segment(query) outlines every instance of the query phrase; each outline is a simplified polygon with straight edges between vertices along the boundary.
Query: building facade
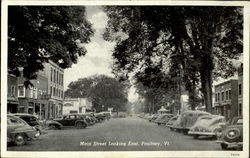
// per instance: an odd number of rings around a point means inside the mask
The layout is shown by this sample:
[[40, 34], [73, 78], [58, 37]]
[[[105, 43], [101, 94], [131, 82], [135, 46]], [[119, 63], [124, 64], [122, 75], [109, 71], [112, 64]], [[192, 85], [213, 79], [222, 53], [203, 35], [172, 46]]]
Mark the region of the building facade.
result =
[[17, 85], [18, 79], [14, 75], [8, 74], [7, 81], [7, 87], [8, 85], [7, 90], [8, 88], [7, 97], [7, 112], [10, 113], [17, 113], [18, 111], [18, 104], [19, 106], [17, 91]]
[[18, 112], [21, 113], [27, 113], [32, 114], [36, 116], [40, 119], [44, 119], [46, 118], [46, 114], [47, 108], [46, 110], [47, 100], [44, 100], [43, 97], [44, 94], [47, 94], [48, 91], [47, 86], [47, 78], [43, 76], [41, 76], [38, 72], [37, 77], [38, 78], [34, 80], [30, 80], [30, 81], [33, 85], [34, 86], [29, 85], [28, 87], [25, 87], [24, 83], [25, 79], [24, 77], [18, 77], [18, 82], [17, 86], [18, 92], [17, 92], [19, 104], [18, 108]]
[[220, 115], [225, 116], [226, 120], [227, 120], [235, 116], [238, 116], [238, 80], [237, 80], [232, 79], [222, 83], [215, 86], [215, 104], [214, 102], [215, 113]]
[[30, 80], [33, 86], [30, 85], [27, 87], [24, 86], [25, 79], [22, 74], [22, 68], [20, 68], [21, 76], [16, 78], [14, 75], [8, 74], [8, 106], [7, 104], [8, 113], [27, 113], [32, 114], [36, 116], [40, 119], [48, 119], [60, 117], [62, 115], [63, 101], [64, 94], [63, 89], [64, 91], [63, 85], [64, 79], [64, 70], [54, 63], [54, 62], [50, 61], [44, 64], [44, 70], [37, 73], [37, 78], [34, 80]]
[[64, 90], [64, 85], [63, 87], [64, 79], [64, 69], [60, 68], [58, 65], [51, 61], [48, 62], [50, 63], [45, 63], [44, 68], [45, 66], [44, 71], [40, 72], [40, 74], [47, 77], [47, 83], [48, 94], [45, 98], [48, 102], [48, 113], [47, 111], [48, 118], [54, 118], [61, 117], [62, 115], [63, 106]]
[[238, 69], [238, 115], [241, 116], [243, 115], [243, 64], [241, 64], [241, 65]]
[[86, 98], [65, 98], [64, 102], [63, 111], [63, 115], [64, 115], [72, 113], [86, 113], [87, 110], [91, 110], [92, 106], [92, 103]]

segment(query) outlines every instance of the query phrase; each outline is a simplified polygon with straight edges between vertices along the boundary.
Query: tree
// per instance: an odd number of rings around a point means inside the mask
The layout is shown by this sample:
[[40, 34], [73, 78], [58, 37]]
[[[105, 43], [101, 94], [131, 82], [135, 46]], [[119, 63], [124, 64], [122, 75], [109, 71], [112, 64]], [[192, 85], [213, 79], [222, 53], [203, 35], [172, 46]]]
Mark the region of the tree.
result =
[[119, 81], [114, 78], [103, 75], [97, 75], [93, 76], [91, 76], [91, 77], [78, 79], [78, 81], [74, 81], [70, 83], [68, 88], [65, 93], [65, 97], [69, 97], [73, 98], [82, 97], [88, 98], [92, 101], [93, 107], [98, 112], [112, 108], [116, 111], [127, 111], [126, 106], [128, 101], [127, 98], [128, 94], [129, 84], [125, 82], [120, 83]]
[[93, 33], [90, 22], [86, 20], [85, 7], [55, 6], [9, 6], [8, 11], [8, 71], [18, 76], [20, 73], [18, 69], [19, 67], [23, 67], [23, 74], [28, 80], [36, 78], [36, 73], [44, 68], [43, 64], [51, 60], [63, 68], [71, 67], [72, 63], [77, 63], [78, 56], [82, 56], [86, 54], [86, 49], [81, 45], [84, 43], [88, 43]]
[[[229, 76], [234, 73], [233, 64], [227, 59], [236, 59], [242, 52], [242, 8], [238, 7], [207, 7], [157, 6], [105, 6], [104, 9], [109, 18], [108, 25], [104, 34], [104, 39], [111, 41], [116, 41], [116, 46], [114, 50], [113, 56], [115, 60], [113, 70], [117, 76], [125, 78], [130, 74], [146, 74], [141, 78], [136, 77], [140, 83], [146, 80], [148, 85], [156, 85], [154, 81], [160, 81], [164, 75], [168, 75], [173, 68], [172, 72], [176, 72], [188, 91], [193, 104], [197, 98], [197, 87], [200, 85], [207, 111], [211, 112], [212, 104], [212, 77], [223, 76]], [[219, 68], [224, 73], [218, 73]], [[159, 70], [156, 74], [155, 67]], [[169, 84], [167, 80], [166, 84]]]

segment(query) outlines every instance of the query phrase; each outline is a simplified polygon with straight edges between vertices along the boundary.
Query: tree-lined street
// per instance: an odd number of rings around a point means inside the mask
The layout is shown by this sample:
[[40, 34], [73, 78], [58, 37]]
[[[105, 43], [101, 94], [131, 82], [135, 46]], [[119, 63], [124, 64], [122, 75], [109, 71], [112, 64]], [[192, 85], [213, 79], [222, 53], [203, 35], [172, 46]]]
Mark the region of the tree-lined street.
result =
[[85, 129], [68, 128], [64, 128], [61, 130], [48, 130], [46, 134], [40, 136], [38, 140], [30, 142], [26, 145], [22, 146], [9, 146], [8, 149], [10, 151], [158, 151], [185, 150], [189, 151], [191, 150], [195, 151], [204, 150], [221, 150], [220, 145], [215, 143], [215, 139], [207, 138], [193, 139], [192, 137], [183, 135], [184, 134], [171, 131], [167, 127], [163, 126], [159, 126], [151, 123], [146, 120], [136, 117], [128, 117], [126, 118], [122, 118], [112, 119], [101, 124], [97, 124], [94, 126], [90, 126]]

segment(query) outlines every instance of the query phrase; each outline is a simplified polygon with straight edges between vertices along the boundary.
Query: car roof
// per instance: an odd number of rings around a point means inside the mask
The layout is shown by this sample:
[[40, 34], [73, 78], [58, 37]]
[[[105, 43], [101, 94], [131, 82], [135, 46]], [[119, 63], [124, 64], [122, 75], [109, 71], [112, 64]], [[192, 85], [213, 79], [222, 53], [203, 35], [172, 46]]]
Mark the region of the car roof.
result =
[[188, 110], [184, 112], [183, 111], [183, 115], [185, 113], [199, 113], [202, 114], [200, 113], [205, 114], [210, 114], [210, 113], [202, 111], [196, 110]]

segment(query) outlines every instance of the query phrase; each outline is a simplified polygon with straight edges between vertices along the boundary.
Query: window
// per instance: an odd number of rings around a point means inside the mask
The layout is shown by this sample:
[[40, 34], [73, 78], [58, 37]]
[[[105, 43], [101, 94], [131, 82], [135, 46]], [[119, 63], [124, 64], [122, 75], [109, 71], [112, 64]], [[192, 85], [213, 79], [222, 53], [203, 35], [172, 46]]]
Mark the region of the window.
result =
[[51, 97], [53, 95], [52, 90], [53, 89], [51, 85], [50, 90]]
[[215, 97], [215, 102], [219, 101], [218, 100], [217, 96], [218, 98], [218, 94], [216, 92]]
[[52, 82], [53, 80], [53, 68], [51, 68], [51, 75], [50, 76]]
[[229, 94], [228, 96], [229, 92], [230, 91], [226, 91], [226, 100], [229, 100], [229, 96], [228, 98]]
[[24, 85], [19, 85], [18, 88], [18, 97], [25, 97], [25, 89]]
[[56, 70], [54, 68], [54, 84], [56, 81]]
[[218, 103], [220, 100], [220, 93], [218, 93]]
[[59, 84], [59, 72], [57, 70], [57, 84]]
[[32, 98], [33, 98], [33, 87], [30, 87], [29, 90], [29, 97]]
[[55, 96], [55, 86], [53, 89], [53, 96]]
[[37, 88], [33, 88], [33, 98], [37, 99]]
[[11, 96], [14, 97], [15, 95], [15, 91], [16, 87], [15, 86], [11, 86]]
[[239, 95], [243, 94], [242, 93], [242, 84], [239, 84]]
[[229, 99], [231, 99], [231, 90], [229, 90]]
[[224, 101], [224, 92], [222, 92], [221, 96], [222, 94], [222, 101]]
[[242, 104], [240, 102], [239, 107], [239, 116], [242, 116]]

